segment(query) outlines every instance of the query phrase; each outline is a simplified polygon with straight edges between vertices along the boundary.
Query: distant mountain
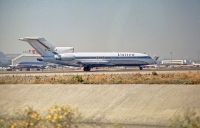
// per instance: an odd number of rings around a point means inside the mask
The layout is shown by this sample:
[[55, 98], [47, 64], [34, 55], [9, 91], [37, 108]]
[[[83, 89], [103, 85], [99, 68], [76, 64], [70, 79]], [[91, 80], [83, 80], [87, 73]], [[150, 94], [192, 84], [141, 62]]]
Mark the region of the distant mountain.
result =
[[2, 58], [6, 58], [6, 55], [2, 52], [0, 50], [0, 60]]

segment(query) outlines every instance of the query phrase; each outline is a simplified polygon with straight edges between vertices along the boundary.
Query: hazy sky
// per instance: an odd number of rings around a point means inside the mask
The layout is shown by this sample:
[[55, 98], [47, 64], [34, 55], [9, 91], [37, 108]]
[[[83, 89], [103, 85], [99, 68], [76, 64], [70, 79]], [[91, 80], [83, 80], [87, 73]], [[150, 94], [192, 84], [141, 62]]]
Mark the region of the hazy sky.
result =
[[0, 51], [7, 53], [20, 53], [23, 51], [32, 48], [24, 42], [18, 41], [18, 38], [28, 36], [44, 37], [55, 45], [58, 46], [71, 46], [75, 47], [75, 51], [84, 52], [111, 52], [115, 51], [140, 52], [145, 52], [151, 55], [158, 55], [162, 58], [170, 58], [170, 52], [173, 52], [173, 58], [190, 58], [194, 59], [200, 57], [200, 0], [0, 0]]

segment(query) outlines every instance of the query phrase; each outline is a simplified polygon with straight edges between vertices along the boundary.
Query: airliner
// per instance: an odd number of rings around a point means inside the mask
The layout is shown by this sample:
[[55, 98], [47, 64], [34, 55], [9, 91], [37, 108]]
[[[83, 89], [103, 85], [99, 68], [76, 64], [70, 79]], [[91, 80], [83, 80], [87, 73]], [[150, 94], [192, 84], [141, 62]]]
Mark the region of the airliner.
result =
[[141, 53], [125, 52], [74, 52], [74, 48], [72, 47], [56, 47], [50, 43], [44, 38], [38, 37], [26, 37], [24, 38], [20, 38], [19, 40], [27, 42], [42, 56], [36, 60], [41, 61], [48, 62], [58, 64], [69, 66], [79, 67], [83, 67], [84, 72], [85, 71], [90, 71], [92, 68], [97, 67], [105, 67], [124, 66], [138, 66], [141, 71], [145, 65], [149, 65], [154, 64], [156, 63], [156, 59], [152, 59], [149, 55]]
[[18, 63], [15, 67], [16, 69], [20, 69], [20, 70], [24, 69], [24, 68], [28, 70], [33, 69], [38, 69], [36, 70], [44, 69], [46, 65], [46, 63], [44, 62], [22, 62]]

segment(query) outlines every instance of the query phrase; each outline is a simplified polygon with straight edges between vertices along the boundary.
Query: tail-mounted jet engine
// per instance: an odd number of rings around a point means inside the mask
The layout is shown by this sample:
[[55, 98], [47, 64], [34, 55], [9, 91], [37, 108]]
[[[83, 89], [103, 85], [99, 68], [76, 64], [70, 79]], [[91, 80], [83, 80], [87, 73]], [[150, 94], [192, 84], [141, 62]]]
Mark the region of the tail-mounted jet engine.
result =
[[62, 54], [66, 53], [70, 53], [74, 52], [74, 48], [72, 47], [55, 47], [54, 51], [57, 53]]
[[65, 61], [66, 59], [66, 61], [70, 60], [68, 61], [75, 59], [75, 58], [74, 54], [70, 53], [66, 53], [62, 54], [58, 54], [53, 57], [57, 60], [61, 60]]

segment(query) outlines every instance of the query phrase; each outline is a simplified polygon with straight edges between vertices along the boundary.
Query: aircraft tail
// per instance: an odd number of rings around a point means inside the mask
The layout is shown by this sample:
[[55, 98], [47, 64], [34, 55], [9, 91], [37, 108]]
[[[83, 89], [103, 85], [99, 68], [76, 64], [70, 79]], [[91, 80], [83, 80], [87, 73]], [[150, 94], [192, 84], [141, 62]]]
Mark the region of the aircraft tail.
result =
[[45, 38], [37, 38], [27, 37], [25, 38], [20, 38], [19, 40], [27, 42], [42, 56], [53, 56], [54, 54], [54, 50], [55, 46], [54, 46], [48, 42]]

